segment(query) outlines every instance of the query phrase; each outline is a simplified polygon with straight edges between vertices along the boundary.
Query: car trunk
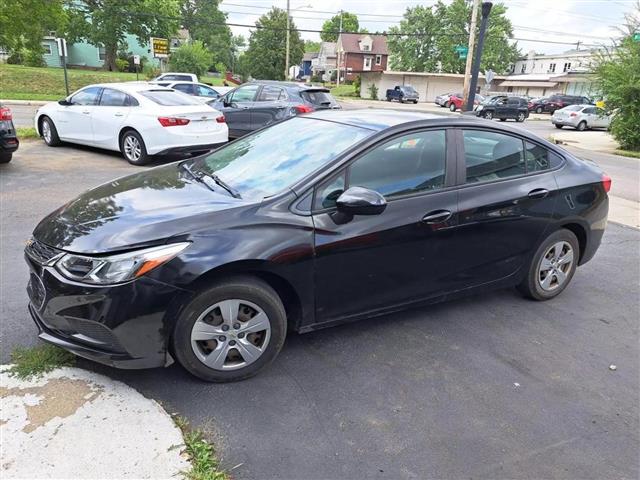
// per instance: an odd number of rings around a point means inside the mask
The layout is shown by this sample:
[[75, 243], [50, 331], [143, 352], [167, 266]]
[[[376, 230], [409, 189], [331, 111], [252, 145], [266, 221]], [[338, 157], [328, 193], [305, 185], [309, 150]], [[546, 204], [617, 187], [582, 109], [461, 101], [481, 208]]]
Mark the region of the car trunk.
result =
[[223, 115], [218, 111], [206, 105], [200, 106], [188, 105], [190, 106], [171, 106], [163, 107], [158, 117], [165, 117], [190, 120], [186, 125], [180, 125], [172, 126], [172, 128], [178, 128], [187, 133], [205, 133], [219, 130], [221, 124], [216, 120]]
[[300, 93], [301, 97], [309, 104], [313, 105], [314, 109], [318, 110], [327, 109], [332, 109], [339, 108], [339, 106], [335, 99], [333, 98], [328, 89], [307, 89]]

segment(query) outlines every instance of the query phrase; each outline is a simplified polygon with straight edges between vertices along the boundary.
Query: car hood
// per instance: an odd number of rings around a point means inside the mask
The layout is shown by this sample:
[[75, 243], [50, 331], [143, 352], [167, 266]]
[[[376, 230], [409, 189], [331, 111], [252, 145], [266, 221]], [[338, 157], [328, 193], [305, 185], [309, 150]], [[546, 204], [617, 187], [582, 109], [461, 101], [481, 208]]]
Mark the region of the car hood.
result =
[[161, 243], [174, 236], [212, 225], [212, 216], [223, 210], [229, 210], [247, 205], [246, 201], [234, 198], [221, 188], [214, 191], [196, 180], [176, 163], [121, 178], [87, 191], [50, 214], [41, 221], [34, 231], [34, 237], [47, 245], [76, 253], [102, 253]]

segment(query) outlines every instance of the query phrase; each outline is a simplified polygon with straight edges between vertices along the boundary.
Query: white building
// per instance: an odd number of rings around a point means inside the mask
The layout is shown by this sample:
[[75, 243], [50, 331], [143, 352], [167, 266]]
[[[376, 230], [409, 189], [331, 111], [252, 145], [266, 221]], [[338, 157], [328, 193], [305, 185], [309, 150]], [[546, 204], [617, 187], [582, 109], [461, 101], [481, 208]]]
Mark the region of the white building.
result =
[[519, 59], [515, 64], [512, 72], [514, 75], [527, 74], [556, 74], [572, 72], [577, 73], [584, 73], [589, 72], [595, 58], [597, 50], [571, 50], [560, 54], [537, 54], [533, 51], [529, 52], [526, 58]]

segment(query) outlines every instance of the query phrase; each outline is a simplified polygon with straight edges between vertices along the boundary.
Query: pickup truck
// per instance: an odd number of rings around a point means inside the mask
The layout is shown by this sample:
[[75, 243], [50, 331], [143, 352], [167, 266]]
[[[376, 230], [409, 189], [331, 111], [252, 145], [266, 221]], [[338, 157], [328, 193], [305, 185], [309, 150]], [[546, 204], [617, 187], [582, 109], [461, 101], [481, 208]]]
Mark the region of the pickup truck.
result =
[[395, 85], [394, 89], [388, 89], [386, 92], [386, 100], [389, 101], [396, 100], [401, 103], [408, 102], [418, 103], [419, 95], [417, 91], [413, 87], [406, 85], [396, 86]]

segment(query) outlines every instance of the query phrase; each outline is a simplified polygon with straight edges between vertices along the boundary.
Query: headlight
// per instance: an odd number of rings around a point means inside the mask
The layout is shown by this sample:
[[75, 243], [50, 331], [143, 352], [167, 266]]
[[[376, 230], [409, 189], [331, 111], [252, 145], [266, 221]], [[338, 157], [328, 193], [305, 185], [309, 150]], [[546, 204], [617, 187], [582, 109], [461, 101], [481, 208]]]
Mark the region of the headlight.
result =
[[132, 280], [145, 274], [170, 260], [190, 244], [187, 242], [154, 247], [110, 256], [87, 256], [68, 253], [61, 257], [55, 265], [59, 272], [69, 279], [86, 283], [102, 285], [119, 283]]
[[477, 111], [479, 111], [483, 110], [483, 105], [478, 105], [476, 108]]

